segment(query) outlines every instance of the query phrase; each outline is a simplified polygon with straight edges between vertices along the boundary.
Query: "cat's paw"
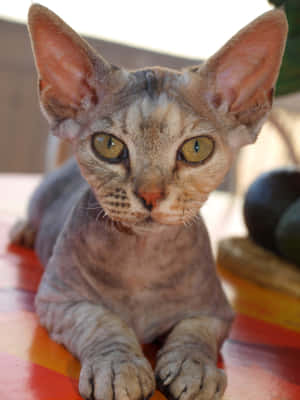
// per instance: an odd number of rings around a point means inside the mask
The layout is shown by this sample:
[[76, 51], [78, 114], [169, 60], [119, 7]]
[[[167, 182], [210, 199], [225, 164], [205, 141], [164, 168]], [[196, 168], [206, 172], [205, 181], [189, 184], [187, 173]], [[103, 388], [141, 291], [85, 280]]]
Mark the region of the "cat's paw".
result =
[[126, 353], [121, 353], [116, 351], [107, 356], [100, 356], [96, 359], [87, 361], [83, 363], [79, 380], [79, 391], [82, 397], [87, 400], [138, 400], [149, 399], [155, 390], [155, 378], [151, 366], [148, 361], [144, 358]]
[[158, 361], [156, 368], [156, 375], [158, 388], [168, 399], [185, 400], [217, 400], [221, 399], [226, 388], [227, 381], [225, 373], [221, 370], [217, 368], [213, 362], [205, 357], [184, 356], [181, 352], [174, 351], [162, 355]]
[[25, 220], [18, 220], [12, 227], [9, 233], [9, 238], [10, 244], [13, 244], [23, 246], [29, 248], [33, 248], [34, 246], [35, 239], [36, 235], [36, 232], [29, 222]]

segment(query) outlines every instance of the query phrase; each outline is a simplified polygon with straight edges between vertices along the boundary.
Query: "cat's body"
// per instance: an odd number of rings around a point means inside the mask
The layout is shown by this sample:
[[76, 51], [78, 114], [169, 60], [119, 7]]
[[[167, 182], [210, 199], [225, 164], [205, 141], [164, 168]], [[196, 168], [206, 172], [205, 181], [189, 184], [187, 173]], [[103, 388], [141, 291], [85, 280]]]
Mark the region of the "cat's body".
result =
[[79, 385], [81, 396], [93, 400], [136, 400], [149, 397], [155, 386], [155, 379], [150, 365], [143, 355], [139, 341], [148, 342], [163, 334], [168, 335], [158, 355], [155, 371], [157, 385], [169, 398], [213, 400], [220, 399], [226, 387], [226, 376], [216, 366], [218, 352], [229, 330], [233, 315], [218, 280], [207, 233], [198, 211], [211, 192], [222, 181], [239, 147], [254, 141], [261, 125], [271, 107], [273, 88], [278, 72], [286, 34], [286, 22], [282, 11], [275, 11], [258, 19], [240, 33], [204, 65], [180, 72], [157, 67], [138, 71], [126, 71], [111, 65], [98, 55], [52, 12], [35, 4], [30, 10], [29, 23], [40, 79], [39, 84], [41, 103], [53, 133], [72, 142], [77, 163], [73, 160], [47, 177], [32, 198], [25, 227], [13, 234], [15, 243], [35, 232], [35, 248], [46, 268], [36, 299], [36, 308], [41, 322], [48, 330], [53, 339], [65, 345], [82, 363]]
[[[47, 265], [56, 241], [62, 262], [57, 263], [55, 255], [46, 274], [51, 278], [58, 264], [60, 268], [60, 283], [63, 295], [83, 297], [94, 303], [100, 303], [115, 313], [121, 315], [125, 322], [133, 328], [141, 342], [146, 343], [167, 332], [184, 317], [203, 315], [218, 317], [224, 321], [224, 337], [232, 318], [232, 312], [224, 296], [217, 278], [205, 226], [201, 220], [187, 227], [181, 225], [161, 227], [136, 234], [121, 229], [104, 216], [94, 194], [81, 176], [76, 163], [72, 160], [61, 169], [51, 174], [35, 194], [30, 207], [29, 220], [37, 233], [35, 248], [44, 265]], [[45, 205], [44, 199], [49, 200], [49, 192], [53, 194], [50, 204]], [[59, 242], [64, 242], [62, 250]]]
[[43, 265], [46, 266], [52, 253], [56, 241], [72, 209], [78, 201], [83, 193], [88, 187], [86, 182], [81, 175], [75, 160], [70, 161], [65, 164], [63, 168], [49, 174], [44, 178], [42, 183], [31, 198], [28, 210], [28, 220], [29, 220], [34, 232], [38, 233], [35, 238], [35, 242], [34, 247]]

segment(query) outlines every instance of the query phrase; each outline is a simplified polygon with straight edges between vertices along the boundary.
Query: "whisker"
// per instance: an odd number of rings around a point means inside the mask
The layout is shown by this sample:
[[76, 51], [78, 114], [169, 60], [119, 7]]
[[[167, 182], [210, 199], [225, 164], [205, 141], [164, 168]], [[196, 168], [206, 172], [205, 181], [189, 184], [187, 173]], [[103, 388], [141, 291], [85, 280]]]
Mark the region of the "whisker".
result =
[[98, 213], [96, 217], [96, 221], [100, 220], [98, 219], [102, 217], [103, 217], [103, 218], [107, 216], [106, 212], [101, 208], [100, 212]]
[[183, 210], [183, 215], [182, 222], [185, 228], [189, 228], [192, 225], [196, 224], [197, 222], [201, 217], [198, 213], [198, 207], [196, 207], [192, 209], [188, 209], [184, 207]]
[[80, 209], [90, 210], [94, 210], [101, 209], [103, 208], [99, 205], [95, 207], [83, 207]]

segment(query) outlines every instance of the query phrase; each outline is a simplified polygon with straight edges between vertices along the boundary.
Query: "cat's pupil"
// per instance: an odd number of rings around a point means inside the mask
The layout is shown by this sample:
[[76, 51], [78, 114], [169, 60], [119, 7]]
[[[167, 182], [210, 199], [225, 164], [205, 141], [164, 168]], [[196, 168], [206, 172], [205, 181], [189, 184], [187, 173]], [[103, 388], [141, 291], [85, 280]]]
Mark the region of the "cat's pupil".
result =
[[107, 142], [107, 148], [110, 149], [114, 144], [112, 137], [109, 137], [108, 141]]
[[199, 152], [200, 148], [198, 140], [196, 140], [194, 144], [194, 150], [197, 154]]

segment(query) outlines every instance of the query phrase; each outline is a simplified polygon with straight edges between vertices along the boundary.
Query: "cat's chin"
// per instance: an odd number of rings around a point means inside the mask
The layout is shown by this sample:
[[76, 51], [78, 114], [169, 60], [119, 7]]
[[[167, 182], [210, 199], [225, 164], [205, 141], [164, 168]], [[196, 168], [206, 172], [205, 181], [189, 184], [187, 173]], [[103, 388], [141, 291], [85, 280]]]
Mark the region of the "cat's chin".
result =
[[196, 217], [197, 211], [194, 215], [190, 215], [188, 219], [186, 215], [184, 219], [182, 214], [163, 213], [155, 210], [150, 214], [150, 213], [143, 216], [139, 214], [139, 218], [127, 219], [118, 219], [114, 218], [107, 213], [107, 218], [117, 230], [124, 233], [131, 234], [155, 233], [160, 232], [173, 226], [178, 226], [183, 225], [188, 226]]
[[118, 223], [127, 229], [131, 231], [131, 233], [139, 234], [155, 232], [156, 233], [161, 231], [165, 229], [169, 225], [167, 224], [163, 224], [160, 222], [156, 221], [150, 216], [142, 220], [134, 222], [122, 222], [122, 221]]
[[172, 216], [160, 218], [149, 216], [145, 218], [145, 219], [133, 222], [123, 221], [115, 221], [114, 223], [116, 228], [121, 231], [127, 233], [138, 234], [149, 233], [153, 232], [157, 233], [169, 228], [171, 226], [177, 225], [182, 225], [183, 223], [182, 219], [177, 217]]

